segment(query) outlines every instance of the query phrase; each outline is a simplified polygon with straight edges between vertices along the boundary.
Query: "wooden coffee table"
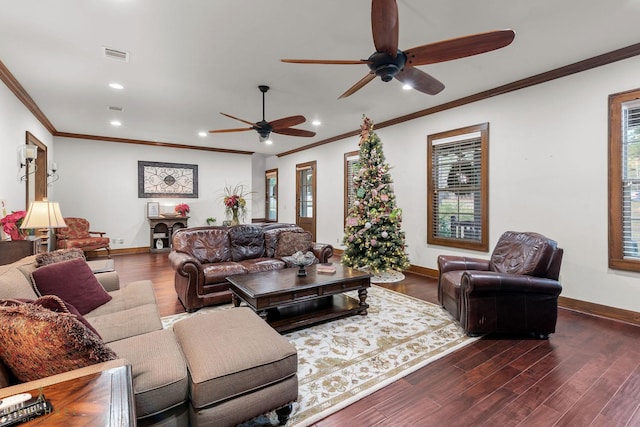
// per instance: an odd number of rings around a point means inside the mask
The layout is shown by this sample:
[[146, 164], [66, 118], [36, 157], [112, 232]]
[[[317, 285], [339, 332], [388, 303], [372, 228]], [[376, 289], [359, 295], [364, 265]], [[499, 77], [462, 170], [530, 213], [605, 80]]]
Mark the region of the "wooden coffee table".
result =
[[[233, 305], [238, 307], [242, 300], [279, 332], [283, 332], [308, 326], [313, 324], [357, 314], [366, 315], [369, 306], [366, 302], [367, 290], [370, 286], [370, 274], [334, 263], [337, 272], [330, 274], [316, 273], [316, 265], [306, 266], [307, 276], [299, 278], [297, 268], [288, 268], [277, 270], [226, 277], [230, 283]], [[349, 291], [358, 291], [358, 300], [345, 294]]]

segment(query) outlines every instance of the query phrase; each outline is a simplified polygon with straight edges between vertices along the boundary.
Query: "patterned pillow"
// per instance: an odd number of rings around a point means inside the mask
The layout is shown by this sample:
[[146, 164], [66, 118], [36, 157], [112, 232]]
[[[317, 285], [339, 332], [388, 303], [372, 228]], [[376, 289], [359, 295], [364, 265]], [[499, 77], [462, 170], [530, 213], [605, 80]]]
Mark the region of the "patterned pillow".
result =
[[101, 337], [95, 328], [87, 321], [85, 317], [81, 315], [77, 309], [72, 305], [63, 301], [62, 299], [54, 295], [45, 295], [35, 300], [25, 299], [18, 299], [0, 300], [0, 306], [20, 305], [26, 303], [37, 305], [48, 309], [55, 312], [72, 314], [86, 327], [100, 338]]
[[116, 354], [72, 315], [67, 313], [58, 313], [37, 305], [25, 303], [17, 305], [0, 307], [0, 358], [18, 380], [25, 382], [30, 381], [117, 358]]
[[299, 251], [304, 253], [308, 251], [312, 250], [312, 235], [308, 232], [301, 232], [285, 231], [280, 234], [275, 252], [275, 257], [279, 257], [290, 256]]
[[33, 281], [40, 295], [56, 295], [66, 302], [74, 306], [83, 315], [106, 303], [113, 298], [109, 295], [98, 281], [85, 260], [81, 259], [73, 259], [68, 261], [63, 261], [38, 268], [32, 274]]
[[36, 266], [39, 267], [46, 265], [52, 264], [57, 262], [70, 260], [72, 259], [79, 258], [86, 259], [84, 253], [81, 249], [77, 248], [72, 248], [70, 249], [62, 249], [50, 252], [39, 254], [35, 257]]

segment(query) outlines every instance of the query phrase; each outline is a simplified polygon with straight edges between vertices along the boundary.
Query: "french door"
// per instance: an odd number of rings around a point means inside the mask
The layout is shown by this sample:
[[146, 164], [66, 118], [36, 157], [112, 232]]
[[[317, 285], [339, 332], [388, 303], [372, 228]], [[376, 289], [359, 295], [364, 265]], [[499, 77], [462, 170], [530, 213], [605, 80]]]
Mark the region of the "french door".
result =
[[316, 216], [317, 208], [315, 204], [316, 200], [316, 161], [296, 165], [296, 224], [305, 230], [311, 233], [314, 241], [316, 240]]

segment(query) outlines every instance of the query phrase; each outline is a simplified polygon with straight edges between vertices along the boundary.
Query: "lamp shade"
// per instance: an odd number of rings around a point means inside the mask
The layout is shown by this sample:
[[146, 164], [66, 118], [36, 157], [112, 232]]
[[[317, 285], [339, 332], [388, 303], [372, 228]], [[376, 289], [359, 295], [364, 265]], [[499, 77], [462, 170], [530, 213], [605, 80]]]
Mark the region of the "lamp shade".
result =
[[20, 227], [22, 229], [55, 228], [66, 227], [58, 202], [52, 202], [45, 200], [41, 201], [36, 201], [32, 202], [24, 219]]

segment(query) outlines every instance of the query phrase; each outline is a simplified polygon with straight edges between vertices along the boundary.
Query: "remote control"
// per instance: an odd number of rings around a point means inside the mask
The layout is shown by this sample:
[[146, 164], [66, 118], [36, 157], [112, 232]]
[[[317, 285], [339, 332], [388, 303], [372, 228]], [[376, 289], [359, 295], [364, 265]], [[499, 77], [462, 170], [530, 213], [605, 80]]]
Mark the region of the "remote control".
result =
[[0, 410], [19, 404], [28, 400], [32, 398], [32, 395], [28, 393], [22, 393], [16, 395], [5, 397], [0, 400]]
[[37, 397], [0, 410], [0, 427], [7, 427], [30, 420], [38, 416], [51, 413], [53, 409], [52, 405], [47, 401], [43, 395]]

